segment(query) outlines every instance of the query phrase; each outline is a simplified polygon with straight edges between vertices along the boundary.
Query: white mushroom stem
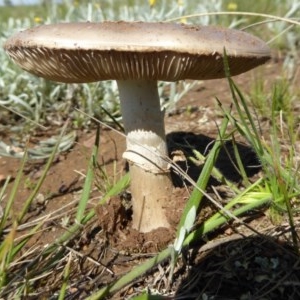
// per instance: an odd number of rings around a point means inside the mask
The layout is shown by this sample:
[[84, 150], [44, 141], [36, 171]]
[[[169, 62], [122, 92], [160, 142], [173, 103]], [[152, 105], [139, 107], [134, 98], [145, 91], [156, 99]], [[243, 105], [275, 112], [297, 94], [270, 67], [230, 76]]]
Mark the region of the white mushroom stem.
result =
[[169, 200], [171, 192], [172, 186], [167, 159], [168, 155], [165, 137], [164, 122], [164, 114], [160, 108], [160, 101], [157, 88], [157, 82], [149, 80], [119, 80], [118, 83], [123, 121], [127, 137], [127, 149], [123, 155], [124, 158], [128, 160], [130, 169], [133, 212], [133, 228], [143, 232], [147, 232], [160, 227], [169, 227], [165, 212], [165, 203]]

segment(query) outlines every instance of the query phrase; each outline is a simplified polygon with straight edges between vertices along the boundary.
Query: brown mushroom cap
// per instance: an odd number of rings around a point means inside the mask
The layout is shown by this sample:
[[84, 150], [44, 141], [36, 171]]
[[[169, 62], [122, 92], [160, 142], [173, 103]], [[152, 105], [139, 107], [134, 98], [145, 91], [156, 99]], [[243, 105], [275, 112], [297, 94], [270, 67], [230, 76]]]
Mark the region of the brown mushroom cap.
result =
[[188, 79], [212, 79], [224, 77], [223, 52], [225, 47], [232, 76], [245, 72], [267, 61], [270, 57], [270, 50], [263, 41], [247, 33], [235, 30], [209, 26], [191, 26], [179, 24], [162, 23], [126, 22], [120, 21], [116, 22], [90, 23], [64, 23], [39, 26], [19, 33], [8, 39], [4, 45], [4, 48], [18, 66], [29, 72], [53, 81], [72, 83], [79, 83], [113, 79], [117, 80], [138, 79], [173, 81]]

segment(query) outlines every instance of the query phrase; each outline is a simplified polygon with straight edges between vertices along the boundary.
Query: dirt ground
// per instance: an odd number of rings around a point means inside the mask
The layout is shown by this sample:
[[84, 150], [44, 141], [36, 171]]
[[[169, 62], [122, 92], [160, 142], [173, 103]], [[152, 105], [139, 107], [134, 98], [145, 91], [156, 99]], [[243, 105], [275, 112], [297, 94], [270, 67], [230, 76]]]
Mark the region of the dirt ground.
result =
[[[299, 286], [300, 278], [300, 269], [299, 260], [288, 243], [290, 239], [287, 224], [273, 225], [264, 211], [257, 211], [242, 218], [262, 235], [256, 235], [244, 226], [233, 223], [226, 226], [208, 236], [201, 242], [185, 252], [174, 272], [174, 284], [169, 287], [167, 263], [161, 264], [150, 273], [137, 280], [113, 296], [114, 299], [126, 299], [148, 287], [152, 292], [156, 290], [171, 295], [169, 299], [300, 299], [300, 293], [295, 287]], [[175, 239], [175, 232], [182, 210], [191, 191], [177, 175], [173, 173], [174, 189], [168, 209], [168, 217], [173, 226], [171, 230], [161, 229], [145, 234], [139, 233], [131, 228], [130, 189], [121, 195], [112, 198], [103, 206], [96, 205], [105, 192], [95, 185], [90, 198], [89, 207], [96, 207], [97, 221], [87, 225], [82, 234], [70, 247], [77, 253], [78, 260], [74, 261], [71, 279], [74, 284], [66, 299], [84, 299], [90, 291], [101, 287], [117, 278], [157, 252], [167, 247]], [[52, 243], [64, 233], [70, 216], [75, 213], [95, 138], [95, 130], [84, 132], [77, 131], [77, 140], [72, 150], [60, 154], [52, 165], [38, 196], [27, 215], [25, 221], [29, 223], [46, 216], [51, 216], [40, 233], [33, 236], [24, 251], [34, 248], [37, 252], [45, 246]], [[166, 116], [167, 139], [171, 159], [178, 150], [186, 156], [192, 155], [188, 144], [202, 153], [206, 153], [217, 133], [222, 117], [215, 97], [222, 101], [222, 105], [230, 107], [230, 93], [226, 80], [201, 82], [179, 102], [176, 110]], [[125, 174], [126, 164], [122, 159], [122, 154], [125, 148], [125, 137], [116, 131], [102, 127], [98, 163], [108, 175], [98, 174], [94, 182], [104, 188]], [[267, 86], [266, 91], [282, 74], [282, 59], [278, 57], [265, 65], [253, 71], [235, 78], [235, 81], [241, 89], [247, 92], [252, 87], [255, 76], [261, 78]], [[42, 173], [46, 161], [28, 161], [15, 199], [13, 211], [17, 213]], [[239, 140], [239, 149], [245, 168], [250, 178], [260, 177], [259, 163], [253, 151], [247, 145], [245, 141]], [[229, 179], [238, 183], [240, 178], [228, 156], [233, 148], [228, 141], [227, 148], [221, 151], [216, 167]], [[20, 165], [20, 160], [0, 156], [0, 185], [11, 175], [10, 191]], [[49, 277], [47, 287], [38, 287], [36, 299], [50, 299], [51, 286], [55, 286], [55, 278]], [[198, 218], [199, 223], [213, 213], [216, 209], [209, 201], [205, 201]], [[188, 168], [189, 175], [196, 180], [202, 168], [191, 164]], [[59, 129], [51, 129], [51, 132], [44, 132], [32, 137], [32, 141], [46, 139]], [[223, 186], [211, 180], [208, 191], [213, 196], [212, 186], [222, 193]], [[0, 132], [0, 138], [8, 141], [10, 132]], [[26, 228], [19, 231], [20, 237], [27, 232]], [[6, 197], [0, 206], [5, 206]], [[124, 206], [124, 201], [129, 203], [128, 207]]]

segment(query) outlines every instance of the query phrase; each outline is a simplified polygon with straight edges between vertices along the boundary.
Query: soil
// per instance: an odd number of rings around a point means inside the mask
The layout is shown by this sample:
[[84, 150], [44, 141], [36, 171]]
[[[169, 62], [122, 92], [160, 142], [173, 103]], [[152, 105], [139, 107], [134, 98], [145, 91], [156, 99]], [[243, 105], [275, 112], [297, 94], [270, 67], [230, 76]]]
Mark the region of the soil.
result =
[[[153, 292], [157, 291], [169, 295], [169, 299], [299, 299], [300, 266], [298, 258], [292, 246], [287, 223], [283, 223], [279, 226], [271, 222], [265, 210], [252, 212], [241, 218], [259, 234], [233, 222], [210, 234], [197, 244], [185, 250], [174, 271], [173, 284], [169, 280], [169, 266], [167, 262], [160, 264], [149, 273], [133, 282], [113, 295], [111, 299], [127, 299], [147, 288]], [[100, 133], [100, 149], [98, 159], [99, 166], [88, 206], [96, 210], [96, 217], [83, 228], [81, 235], [65, 247], [72, 254], [71, 283], [66, 299], [84, 299], [89, 293], [111, 282], [156, 253], [164, 249], [174, 241], [176, 229], [184, 206], [192, 190], [191, 186], [176, 173], [172, 173], [174, 188], [170, 202], [166, 210], [172, 228], [166, 229], [160, 228], [152, 232], [143, 234], [131, 228], [130, 188], [122, 193], [110, 198], [105, 205], [99, 205], [99, 201], [109, 187], [125, 173], [127, 167], [121, 156], [125, 148], [125, 138], [120, 132], [102, 126]], [[25, 236], [39, 220], [43, 220], [43, 227], [38, 234], [33, 235], [24, 248], [23, 253], [30, 252], [30, 257], [38, 255], [46, 245], [51, 245], [67, 230], [67, 226], [72, 224], [77, 204], [81, 194], [85, 176], [95, 139], [96, 131], [92, 129], [88, 131], [77, 131], [76, 143], [69, 151], [59, 154], [55, 159], [37, 196], [25, 217], [24, 226], [19, 228], [17, 235], [19, 239]], [[170, 158], [181, 166], [196, 181], [201, 171], [201, 166], [191, 163], [187, 158], [194, 155], [191, 149], [195, 149], [206, 156], [217, 134], [222, 117], [216, 98], [228, 109], [232, 103], [227, 81], [223, 80], [214, 80], [200, 83], [182, 99], [174, 111], [166, 115], [166, 129]], [[16, 216], [33, 190], [45, 167], [45, 160], [27, 162], [13, 204], [13, 212]], [[267, 91], [282, 73], [282, 61], [279, 57], [264, 66], [246, 74], [234, 78], [237, 85], [247, 92], [251, 89], [255, 77], [261, 78]], [[228, 141], [220, 152], [216, 166], [226, 178], [242, 186], [240, 174], [236, 169], [232, 142]], [[254, 152], [245, 141], [237, 136], [238, 149], [247, 174], [252, 181], [261, 175], [259, 162]], [[11, 177], [6, 195], [11, 191], [21, 164], [20, 160], [7, 157], [0, 157], [0, 180], [1, 186], [10, 175]], [[52, 270], [52, 274], [47, 277], [47, 286], [39, 283], [29, 299], [55, 299], [53, 292], [59, 290], [57, 270]], [[228, 189], [214, 178], [211, 177], [207, 191], [215, 199], [217, 190], [223, 201], [230, 197]], [[198, 217], [198, 224], [217, 210], [210, 201], [205, 199]], [[32, 145], [38, 140], [43, 140], [57, 133], [59, 129], [51, 128], [51, 130], [39, 132], [31, 138]], [[0, 137], [8, 142], [10, 132], [0, 132]], [[263, 128], [264, 137], [268, 140], [268, 127]], [[0, 204], [4, 209], [8, 195]], [[260, 124], [269, 124], [261, 118]]]

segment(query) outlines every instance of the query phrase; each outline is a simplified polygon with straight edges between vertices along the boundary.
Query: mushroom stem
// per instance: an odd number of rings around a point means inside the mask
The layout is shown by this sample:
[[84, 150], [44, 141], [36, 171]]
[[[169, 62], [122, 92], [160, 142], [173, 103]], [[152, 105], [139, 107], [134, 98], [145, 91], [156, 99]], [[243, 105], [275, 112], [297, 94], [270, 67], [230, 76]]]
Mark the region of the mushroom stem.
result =
[[160, 108], [160, 101], [157, 88], [157, 82], [149, 80], [118, 80], [117, 82], [119, 89], [123, 121], [127, 137], [127, 149], [123, 155], [124, 158], [128, 160], [130, 168], [132, 201], [133, 209], [133, 228], [143, 232], [147, 232], [160, 227], [169, 227], [165, 212], [166, 202], [169, 201], [172, 185], [167, 159], [167, 150], [164, 126], [164, 114]]

